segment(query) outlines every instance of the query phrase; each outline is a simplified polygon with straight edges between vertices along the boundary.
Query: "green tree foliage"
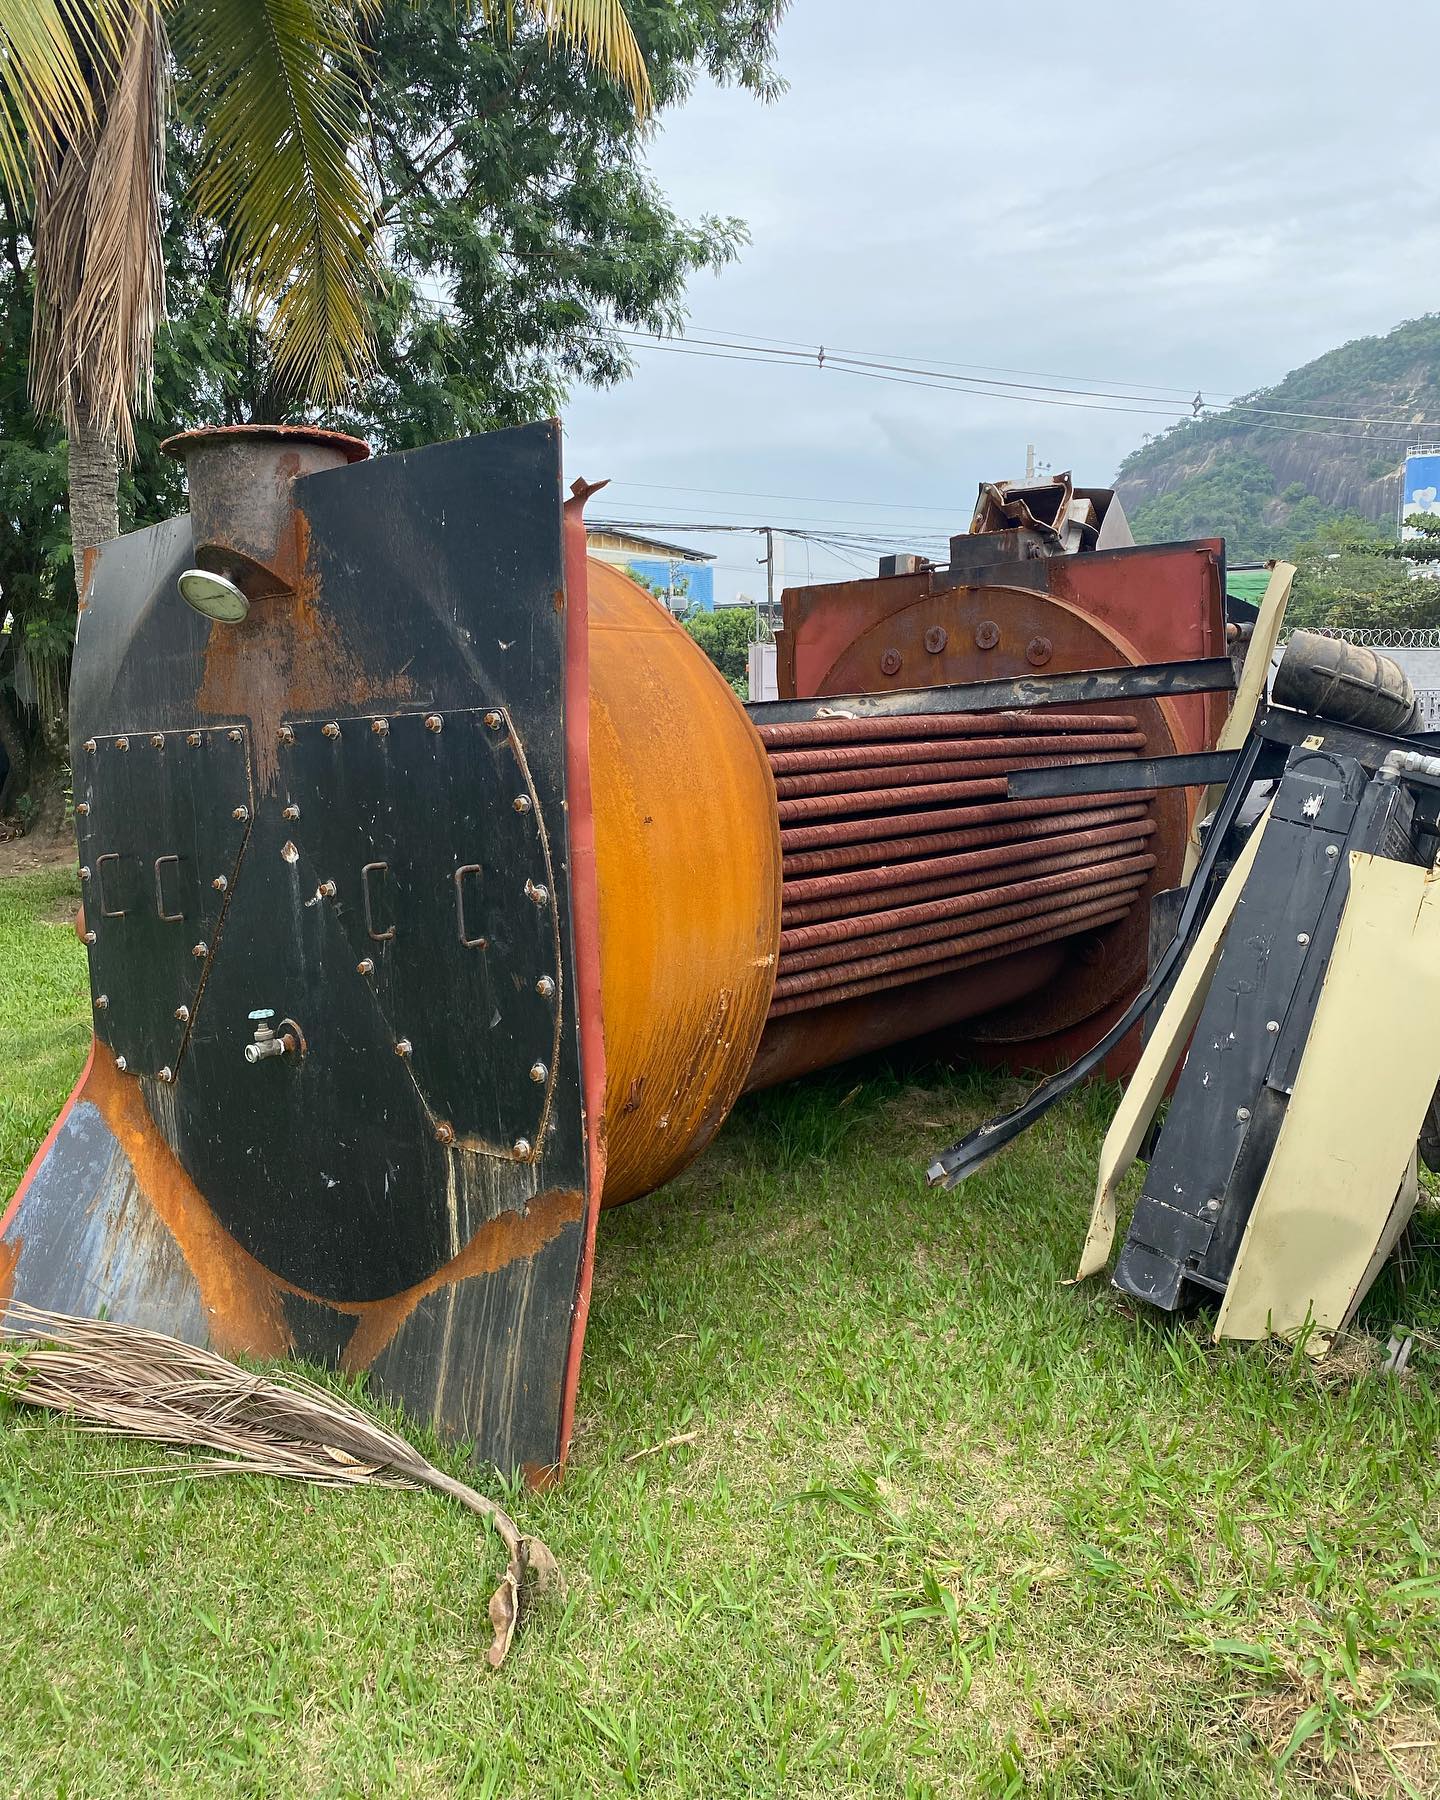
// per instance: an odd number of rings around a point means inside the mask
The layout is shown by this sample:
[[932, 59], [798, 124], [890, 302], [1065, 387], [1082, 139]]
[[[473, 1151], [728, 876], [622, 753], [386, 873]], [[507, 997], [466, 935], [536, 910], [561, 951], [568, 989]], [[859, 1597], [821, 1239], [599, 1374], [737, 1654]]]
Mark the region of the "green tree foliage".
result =
[[[384, 288], [371, 302], [371, 327], [380, 351], [377, 370], [321, 418], [368, 435], [378, 450], [393, 450], [554, 413], [575, 383], [610, 385], [630, 372], [623, 327], [669, 328], [681, 323], [688, 276], [732, 259], [746, 235], [738, 219], [678, 217], [645, 166], [646, 133], [625, 93], [521, 11], [513, 39], [448, 0], [420, 0], [379, 14], [369, 52], [368, 149], [380, 203]], [[156, 336], [154, 409], [137, 421], [137, 459], [121, 480], [121, 529], [155, 522], [184, 508], [179, 467], [158, 452], [161, 438], [191, 425], [317, 417], [292, 373], [277, 367], [253, 311], [230, 275], [223, 235], [191, 202], [202, 144], [184, 125], [172, 137], [167, 175], [165, 249], [169, 317]], [[31, 249], [20, 217], [0, 211], [0, 608], [14, 611], [18, 629], [0, 643], [0, 695], [17, 642], [52, 658], [68, 642], [75, 597], [69, 554], [64, 435], [31, 407], [27, 371], [32, 288]], [[647, 63], [656, 112], [679, 106], [702, 74], [769, 98], [780, 90], [771, 52], [783, 0], [638, 0], [626, 6]]]
[[1259, 562], [1275, 556], [1287, 558], [1323, 528], [1335, 523], [1362, 534], [1371, 526], [1360, 514], [1328, 506], [1295, 482], [1278, 492], [1275, 473], [1261, 457], [1245, 449], [1218, 452], [1204, 469], [1171, 491], [1139, 504], [1130, 516], [1137, 542], [1156, 543], [1223, 535], [1231, 563]]
[[748, 663], [749, 645], [754, 640], [756, 623], [754, 610], [748, 607], [729, 607], [709, 612], [696, 610], [685, 616], [681, 622], [741, 698], [748, 697]]
[[1359, 529], [1350, 521], [1329, 523], [1293, 552], [1297, 573], [1286, 617], [1293, 625], [1398, 628], [1440, 625], [1440, 580], [1412, 573], [1412, 564], [1399, 558], [1410, 546], [1396, 546], [1392, 538], [1375, 525]]

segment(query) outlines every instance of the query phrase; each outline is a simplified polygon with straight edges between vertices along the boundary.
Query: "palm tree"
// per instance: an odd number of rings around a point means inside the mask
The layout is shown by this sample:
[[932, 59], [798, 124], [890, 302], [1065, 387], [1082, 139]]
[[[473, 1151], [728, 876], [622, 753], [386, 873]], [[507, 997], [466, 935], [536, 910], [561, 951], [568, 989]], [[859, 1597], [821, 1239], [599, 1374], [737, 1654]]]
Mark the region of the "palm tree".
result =
[[[72, 533], [78, 586], [86, 550], [117, 534], [117, 463], [134, 452], [134, 419], [150, 400], [154, 335], [164, 312], [161, 198], [167, 125], [178, 114], [201, 146], [194, 203], [224, 231], [231, 274], [269, 330], [277, 369], [298, 390], [323, 401], [336, 398], [371, 361], [366, 302], [380, 269], [372, 200], [359, 166], [366, 32], [385, 0], [5, 0], [0, 12], [0, 182], [30, 211], [36, 305], [31, 377], [36, 404], [60, 417], [68, 435]], [[529, 0], [550, 36], [580, 47], [602, 71], [625, 85], [638, 112], [649, 107], [649, 79], [621, 0]], [[489, 24], [513, 30], [514, 0], [468, 0]]]

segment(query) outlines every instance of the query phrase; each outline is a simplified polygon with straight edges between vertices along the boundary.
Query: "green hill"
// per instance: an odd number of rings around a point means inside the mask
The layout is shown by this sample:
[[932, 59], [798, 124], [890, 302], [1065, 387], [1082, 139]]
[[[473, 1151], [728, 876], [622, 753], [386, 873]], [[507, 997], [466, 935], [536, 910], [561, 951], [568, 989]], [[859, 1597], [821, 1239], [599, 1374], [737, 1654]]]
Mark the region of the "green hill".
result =
[[[1181, 423], [1124, 459], [1114, 482], [1139, 542], [1156, 542], [1202, 535], [1225, 535], [1232, 563], [1288, 554], [1332, 521], [1390, 523], [1398, 511], [1400, 472], [1406, 440], [1440, 441], [1440, 431], [1421, 422], [1440, 419], [1440, 313], [1401, 324], [1384, 336], [1357, 339], [1295, 370], [1274, 386], [1244, 397], [1244, 404], [1296, 413], [1346, 415], [1343, 424], [1290, 418], [1269, 422], [1253, 414], [1224, 414]], [[1360, 418], [1392, 420], [1388, 425], [1360, 424]]]

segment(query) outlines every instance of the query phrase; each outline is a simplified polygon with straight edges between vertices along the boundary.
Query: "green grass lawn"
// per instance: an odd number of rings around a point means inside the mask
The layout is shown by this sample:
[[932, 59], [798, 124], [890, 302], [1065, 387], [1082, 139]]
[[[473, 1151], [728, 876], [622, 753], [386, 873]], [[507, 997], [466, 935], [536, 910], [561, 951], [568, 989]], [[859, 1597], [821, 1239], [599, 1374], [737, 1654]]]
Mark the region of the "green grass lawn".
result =
[[[1084, 1232], [1096, 1153], [1113, 1095], [1099, 1088], [1070, 1103], [956, 1195], [924, 1190], [925, 1157], [1017, 1087], [934, 1072], [910, 1082], [883, 1070], [814, 1080], [747, 1103], [684, 1179], [602, 1222], [575, 1451], [563, 1486], [514, 1504], [560, 1559], [569, 1594], [536, 1610], [502, 1672], [487, 1669], [485, 1605], [501, 1558], [472, 1520], [427, 1494], [313, 1492], [250, 1479], [139, 1484], [105, 1477], [156, 1458], [155, 1448], [90, 1438], [17, 1409], [0, 1422], [0, 1787], [13, 1794], [420, 1795], [1108, 1795], [1435, 1794], [1440, 1788], [1439, 1220], [1430, 1212], [1409, 1286], [1386, 1276], [1333, 1368], [1276, 1350], [1210, 1347], [1200, 1325], [1132, 1312], [1103, 1284], [1064, 1288]], [[0, 885], [0, 1189], [12, 1185], [81, 1065], [86, 1038], [83, 954], [53, 915], [68, 883], [51, 875]], [[1397, 1323], [1429, 1331], [1403, 1380], [1376, 1373], [1375, 1349]]]

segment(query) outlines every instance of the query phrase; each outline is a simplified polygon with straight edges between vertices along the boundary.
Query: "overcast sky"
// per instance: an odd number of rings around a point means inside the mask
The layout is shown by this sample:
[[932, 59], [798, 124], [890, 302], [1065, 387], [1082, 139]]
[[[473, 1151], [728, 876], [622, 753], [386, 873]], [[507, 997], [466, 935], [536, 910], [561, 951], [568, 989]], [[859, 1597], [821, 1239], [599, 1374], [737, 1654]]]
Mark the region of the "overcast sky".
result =
[[[773, 106], [704, 85], [655, 139], [651, 166], [681, 214], [739, 214], [753, 237], [737, 265], [691, 284], [689, 338], [771, 338], [851, 352], [1064, 376], [1067, 386], [1154, 390], [1161, 417], [909, 386], [842, 373], [638, 349], [634, 379], [611, 392], [576, 391], [566, 412], [569, 470], [615, 481], [590, 509], [662, 524], [719, 518], [937, 534], [966, 526], [978, 481], [1023, 473], [1026, 444], [1084, 484], [1105, 484], [1121, 457], [1199, 389], [1207, 399], [1246, 392], [1331, 347], [1440, 306], [1440, 132], [1422, 6], [1285, 0], [1102, 1], [1085, 9], [1041, 2], [1003, 11], [949, 0], [794, 0], [779, 39], [789, 92]], [[763, 584], [753, 539], [682, 536], [721, 552], [717, 597]], [[848, 571], [834, 556], [796, 544], [786, 548], [786, 579]]]

